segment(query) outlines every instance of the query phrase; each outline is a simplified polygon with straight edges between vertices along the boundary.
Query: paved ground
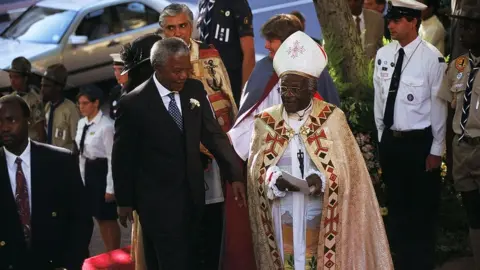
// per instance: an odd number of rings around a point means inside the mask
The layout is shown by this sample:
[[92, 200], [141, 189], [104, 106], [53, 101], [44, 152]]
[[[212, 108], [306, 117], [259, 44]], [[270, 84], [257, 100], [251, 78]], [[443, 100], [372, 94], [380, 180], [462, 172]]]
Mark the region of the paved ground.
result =
[[[94, 256], [105, 252], [105, 248], [102, 240], [100, 234], [97, 224], [95, 222], [95, 227], [90, 245], [90, 256]], [[131, 226], [127, 229], [124, 228], [120, 226], [120, 227], [122, 231], [121, 248], [125, 246], [130, 245], [131, 239]]]

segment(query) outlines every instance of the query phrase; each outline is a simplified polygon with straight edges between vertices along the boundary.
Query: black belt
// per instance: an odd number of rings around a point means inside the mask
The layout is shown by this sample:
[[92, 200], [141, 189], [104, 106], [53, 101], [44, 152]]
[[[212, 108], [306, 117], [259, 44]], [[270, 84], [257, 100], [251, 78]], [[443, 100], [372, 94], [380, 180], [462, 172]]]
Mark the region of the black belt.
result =
[[460, 142], [464, 142], [469, 145], [473, 146], [477, 146], [480, 145], [480, 137], [472, 137], [474, 138], [470, 137], [464, 136], [461, 140]]
[[393, 137], [396, 138], [405, 138], [412, 139], [419, 138], [423, 138], [428, 135], [431, 134], [431, 127], [427, 127], [427, 128], [420, 130], [401, 131], [389, 130], [387, 131], [391, 132]]

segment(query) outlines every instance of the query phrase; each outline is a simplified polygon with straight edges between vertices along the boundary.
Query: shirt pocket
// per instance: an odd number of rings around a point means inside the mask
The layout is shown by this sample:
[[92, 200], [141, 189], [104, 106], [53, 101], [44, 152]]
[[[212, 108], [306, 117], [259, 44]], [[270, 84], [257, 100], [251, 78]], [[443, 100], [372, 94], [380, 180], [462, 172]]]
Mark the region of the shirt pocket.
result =
[[70, 136], [69, 126], [68, 123], [64, 122], [62, 122], [59, 124], [54, 126], [52, 132], [53, 138], [57, 139], [58, 140], [66, 141]]
[[400, 88], [397, 94], [402, 102], [406, 105], [415, 106], [419, 105], [423, 103], [430, 98], [430, 93], [428, 89], [427, 90], [425, 84], [424, 79], [406, 76], [401, 78], [400, 83]]

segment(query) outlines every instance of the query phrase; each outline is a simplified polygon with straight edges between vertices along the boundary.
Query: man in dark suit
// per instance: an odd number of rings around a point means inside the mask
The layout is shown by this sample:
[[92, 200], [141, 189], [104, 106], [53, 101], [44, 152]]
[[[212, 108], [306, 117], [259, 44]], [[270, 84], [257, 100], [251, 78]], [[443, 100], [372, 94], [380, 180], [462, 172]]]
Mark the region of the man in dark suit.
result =
[[10, 95], [0, 98], [0, 135], [4, 144], [0, 151], [0, 211], [2, 215], [2, 223], [0, 231], [0, 269], [43, 269], [48, 270], [65, 268], [69, 270], [74, 269], [81, 269], [83, 262], [88, 255], [88, 247], [93, 228], [93, 222], [85, 200], [84, 188], [76, 159], [69, 151], [35, 142], [28, 138], [28, 120], [30, 116], [30, 111], [28, 105], [20, 96]]
[[187, 44], [179, 38], [167, 38], [156, 43], [151, 50], [151, 62], [155, 72], [152, 77], [120, 100], [115, 127], [116, 128], [112, 158], [113, 174], [120, 221], [125, 227], [127, 219], [131, 219], [133, 208], [138, 212], [143, 233], [146, 264], [148, 270], [163, 269], [197, 269], [194, 248], [197, 240], [199, 223], [205, 202], [205, 189], [203, 175], [203, 167], [199, 146], [201, 142], [214, 155], [225, 179], [231, 181], [235, 198], [241, 207], [246, 203], [244, 185], [241, 181], [242, 177], [242, 170], [235, 153], [228, 139], [215, 119], [203, 86], [200, 81], [188, 78], [191, 71], [190, 52]]

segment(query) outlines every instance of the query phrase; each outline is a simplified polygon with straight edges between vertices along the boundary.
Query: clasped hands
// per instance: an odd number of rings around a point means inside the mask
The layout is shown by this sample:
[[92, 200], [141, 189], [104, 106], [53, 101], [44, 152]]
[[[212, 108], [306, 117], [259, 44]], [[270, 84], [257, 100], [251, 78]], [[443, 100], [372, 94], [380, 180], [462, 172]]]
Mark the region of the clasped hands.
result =
[[[310, 188], [310, 195], [320, 195], [322, 192], [322, 186], [323, 186], [321, 178], [317, 175], [316, 174], [312, 174], [306, 178], [307, 183]], [[281, 191], [290, 191], [295, 192], [300, 190], [297, 186], [293, 185], [287, 181], [281, 176], [279, 176], [276, 181], [276, 187]]]

